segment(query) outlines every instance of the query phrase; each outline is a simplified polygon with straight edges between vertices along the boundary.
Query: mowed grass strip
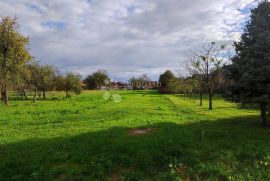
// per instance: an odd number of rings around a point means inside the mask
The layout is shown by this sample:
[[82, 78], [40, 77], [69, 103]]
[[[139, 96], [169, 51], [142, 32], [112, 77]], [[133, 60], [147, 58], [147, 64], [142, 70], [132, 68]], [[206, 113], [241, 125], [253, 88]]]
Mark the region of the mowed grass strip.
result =
[[[233, 104], [226, 102], [220, 97], [215, 96], [214, 111], [208, 111], [206, 104], [202, 107], [183, 99], [181, 95], [161, 95], [154, 91], [113, 91], [109, 92], [110, 97], [104, 95], [105, 91], [87, 91], [80, 95], [74, 96], [69, 99], [64, 99], [64, 95], [51, 95], [48, 100], [40, 100], [36, 102], [16, 100], [12, 101], [8, 107], [0, 105], [0, 180], [184, 180], [270, 180], [270, 149], [269, 138], [270, 130], [259, 127], [257, 110], [240, 110]], [[113, 95], [121, 95], [121, 101], [114, 99]], [[139, 130], [140, 135], [129, 134], [135, 131]], [[141, 130], [153, 130], [143, 134]]]

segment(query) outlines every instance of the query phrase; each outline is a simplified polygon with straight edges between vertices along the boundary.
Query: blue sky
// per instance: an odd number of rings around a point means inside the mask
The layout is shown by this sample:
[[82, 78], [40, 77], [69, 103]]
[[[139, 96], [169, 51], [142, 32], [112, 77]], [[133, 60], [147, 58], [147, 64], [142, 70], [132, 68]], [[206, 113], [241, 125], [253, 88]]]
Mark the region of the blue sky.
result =
[[184, 52], [188, 49], [196, 47], [206, 41], [211, 41], [232, 42], [232, 40], [238, 40], [244, 24], [248, 20], [250, 9], [256, 5], [255, 0], [133, 0], [37, 0], [33, 1], [27, 0], [0, 0], [0, 16], [17, 16], [23, 33], [30, 36], [31, 42], [30, 47], [32, 55], [39, 61], [44, 64], [51, 64], [57, 67], [62, 71], [72, 71], [80, 73], [85, 76], [99, 69], [103, 69], [107, 70], [114, 80], [127, 80], [132, 76], [137, 76], [143, 73], [147, 73], [152, 79], [157, 79], [159, 75], [165, 70], [170, 69], [176, 72], [182, 72], [184, 65]]

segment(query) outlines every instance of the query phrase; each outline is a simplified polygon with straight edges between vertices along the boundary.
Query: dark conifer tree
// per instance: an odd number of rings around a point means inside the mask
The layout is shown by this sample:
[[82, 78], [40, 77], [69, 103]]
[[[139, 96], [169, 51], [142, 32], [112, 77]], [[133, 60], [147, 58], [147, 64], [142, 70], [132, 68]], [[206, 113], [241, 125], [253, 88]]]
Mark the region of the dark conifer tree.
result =
[[231, 80], [226, 92], [226, 96], [229, 100], [233, 101], [242, 105], [253, 104], [258, 104], [260, 108], [261, 114], [261, 121], [263, 126], [267, 126], [267, 117], [266, 119], [267, 106], [269, 105], [270, 91], [270, 2], [265, 0], [260, 2], [256, 8], [252, 9], [251, 13], [251, 17], [249, 22], [247, 22], [246, 26], [242, 35], [240, 41], [234, 44], [236, 52], [236, 54], [232, 60], [232, 64], [226, 67], [226, 74], [230, 80]]

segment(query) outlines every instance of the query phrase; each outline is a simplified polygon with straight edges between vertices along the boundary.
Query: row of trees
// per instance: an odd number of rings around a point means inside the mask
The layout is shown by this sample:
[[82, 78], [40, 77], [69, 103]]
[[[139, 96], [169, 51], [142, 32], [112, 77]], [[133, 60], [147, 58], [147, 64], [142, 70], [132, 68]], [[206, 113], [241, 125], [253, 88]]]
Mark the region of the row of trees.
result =
[[136, 90], [137, 89], [143, 89], [148, 86], [148, 83], [152, 81], [151, 80], [147, 75], [148, 74], [142, 74], [141, 76], [137, 77], [131, 77], [128, 82], [129, 82], [130, 86], [131, 84], [132, 89]]
[[[235, 53], [232, 58], [229, 56], [227, 46], [214, 42], [206, 43], [197, 49], [188, 51], [186, 55], [186, 68], [191, 76], [177, 78], [172, 72], [168, 71], [160, 76], [161, 90], [164, 93], [177, 92], [189, 93], [190, 97], [199, 91], [200, 97], [200, 105], [202, 105], [202, 96], [205, 91], [209, 96], [209, 110], [213, 110], [213, 97], [216, 91], [226, 84], [225, 91], [226, 99], [244, 106], [251, 104], [258, 104], [261, 111], [261, 120], [263, 125], [267, 126], [267, 112], [269, 104], [270, 90], [270, 18], [269, 14], [270, 10], [270, 2], [263, 0], [252, 10], [250, 20], [246, 26], [239, 42], [234, 42]], [[33, 101], [36, 101], [36, 95], [42, 93], [44, 98], [46, 98], [46, 91], [52, 90], [65, 91], [68, 98], [70, 91], [80, 93], [80, 75], [71, 73], [63, 75], [53, 67], [47, 65], [43, 66], [33, 61], [33, 57], [29, 54], [29, 38], [22, 35], [19, 30], [19, 26], [16, 18], [4, 17], [0, 23], [0, 80], [1, 98], [6, 105], [8, 102], [8, 90], [19, 90], [27, 98], [26, 91], [34, 91]], [[106, 71], [99, 71], [89, 76], [84, 80], [87, 88], [94, 89], [100, 89], [102, 85], [107, 85], [111, 82]], [[140, 84], [148, 80], [147, 75], [138, 79], [134, 78], [129, 82]], [[229, 59], [230, 63], [226, 64]]]
[[[24, 81], [23, 79], [22, 84], [23, 85], [18, 88], [22, 90], [23, 93], [27, 92], [24, 90], [34, 90], [33, 102], [34, 101], [35, 103], [37, 94], [38, 93], [42, 92], [43, 96], [43, 99], [46, 99], [46, 92], [49, 91], [65, 91], [66, 95], [66, 97], [70, 97], [70, 92], [74, 92], [78, 94], [80, 93], [81, 89], [81, 78], [80, 74], [76, 74], [71, 72], [67, 72], [66, 74], [62, 74], [55, 68], [49, 65], [42, 66], [35, 62], [28, 64], [27, 75], [24, 76]], [[26, 95], [25, 98], [27, 98]]]
[[[111, 80], [106, 70], [99, 70], [89, 75], [85, 78], [83, 82], [85, 86], [86, 89], [97, 90], [95, 89], [99, 90], [103, 87], [109, 88], [113, 86], [113, 84], [117, 84], [112, 82], [111, 81]], [[146, 75], [148, 74], [143, 74], [137, 77], [132, 77], [128, 80], [128, 84], [124, 83], [118, 82], [118, 84], [126, 85], [126, 87], [127, 87], [134, 90], [138, 89], [157, 88], [159, 87], [159, 85], [157, 81], [151, 81], [151, 79]]]
[[225, 93], [225, 99], [237, 103], [243, 107], [251, 104], [255, 104], [259, 105], [262, 125], [267, 126], [267, 110], [269, 110], [270, 98], [270, 18], [269, 14], [270, 10], [270, 2], [263, 0], [251, 12], [251, 17], [245, 26], [244, 31], [239, 42], [235, 42], [233, 46], [235, 50], [234, 54], [230, 53], [226, 45], [218, 44], [214, 42], [203, 44], [199, 49], [191, 50], [186, 54], [186, 66], [187, 70], [190, 74], [190, 76], [183, 78], [177, 78], [172, 72], [167, 71], [160, 76], [161, 90], [164, 93], [169, 93], [175, 91], [184, 93], [188, 92], [191, 96], [195, 93], [200, 93], [200, 105], [202, 105], [202, 96], [204, 92], [207, 92], [209, 96], [209, 110], [213, 110], [213, 97], [216, 91], [221, 90]]
[[29, 37], [26, 37], [20, 33], [20, 29], [16, 18], [4, 17], [0, 23], [0, 80], [1, 98], [3, 102], [7, 105], [9, 96], [9, 90], [14, 90], [19, 91], [28, 100], [27, 92], [32, 91], [34, 92], [33, 100], [35, 103], [37, 94], [43, 94], [43, 98], [46, 99], [46, 91], [52, 90], [65, 91], [67, 98], [71, 90], [79, 94], [80, 90], [80, 82], [81, 76], [77, 74], [71, 73], [67, 73], [63, 75], [56, 69], [54, 67], [47, 65], [43, 66], [34, 61], [34, 58], [30, 55], [28, 46], [29, 44]]
[[213, 97], [216, 90], [220, 90], [224, 82], [222, 67], [225, 65], [228, 59], [229, 49], [226, 49], [226, 45], [221, 44], [219, 45], [213, 42], [203, 44], [200, 48], [193, 50], [189, 50], [186, 54], [186, 71], [189, 73], [188, 76], [183, 76], [177, 77], [170, 71], [166, 71], [164, 74], [160, 75], [161, 89], [161, 93], [180, 93], [189, 94], [189, 97], [195, 97], [195, 93], [199, 93], [200, 97], [200, 105], [202, 106], [203, 95], [204, 91], [208, 93], [209, 101], [209, 110], [213, 110]]

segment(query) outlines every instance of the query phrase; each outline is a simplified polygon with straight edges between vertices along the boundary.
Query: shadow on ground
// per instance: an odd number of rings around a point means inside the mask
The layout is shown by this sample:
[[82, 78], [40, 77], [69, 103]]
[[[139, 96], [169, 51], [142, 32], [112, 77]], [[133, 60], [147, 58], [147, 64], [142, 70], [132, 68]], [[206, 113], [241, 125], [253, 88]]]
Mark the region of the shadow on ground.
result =
[[123, 127], [117, 127], [110, 129], [97, 132], [91, 132], [71, 137], [68, 136], [50, 139], [32, 139], [5, 145], [0, 145], [0, 180], [121, 180], [143, 180], [144, 178], [150, 180], [173, 180], [180, 176], [187, 179], [194, 180], [203, 180], [210, 179], [229, 180], [229, 177], [235, 178], [252, 179], [269, 178], [269, 174], [270, 168], [266, 166], [260, 166], [260, 161], [269, 159], [270, 150], [269, 137], [270, 130], [259, 127], [256, 121], [257, 117], [242, 117], [226, 120], [220, 120], [213, 122], [204, 122], [188, 124], [184, 125], [171, 123], [162, 123], [147, 126], [156, 129], [153, 133], [139, 136], [133, 136], [129, 134], [129, 128]]

